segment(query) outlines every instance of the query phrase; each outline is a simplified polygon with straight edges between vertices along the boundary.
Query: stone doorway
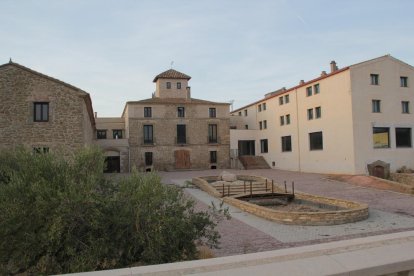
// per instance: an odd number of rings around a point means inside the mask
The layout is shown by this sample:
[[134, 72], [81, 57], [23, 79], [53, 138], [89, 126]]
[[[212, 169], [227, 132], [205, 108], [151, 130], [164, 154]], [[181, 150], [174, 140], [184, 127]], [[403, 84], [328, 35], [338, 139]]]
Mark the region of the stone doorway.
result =
[[190, 152], [187, 150], [176, 150], [175, 153], [175, 168], [178, 169], [189, 169], [191, 168], [190, 157]]

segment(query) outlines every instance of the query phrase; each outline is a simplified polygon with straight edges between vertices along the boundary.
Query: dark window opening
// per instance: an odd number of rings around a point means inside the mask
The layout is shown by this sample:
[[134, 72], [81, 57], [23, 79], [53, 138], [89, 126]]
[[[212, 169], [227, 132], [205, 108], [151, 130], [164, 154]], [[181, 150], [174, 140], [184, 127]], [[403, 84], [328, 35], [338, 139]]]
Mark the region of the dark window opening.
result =
[[171, 82], [167, 82], [166, 84], [166, 88], [169, 89], [171, 89]]
[[290, 152], [292, 151], [291, 140], [291, 136], [282, 136], [281, 139], [282, 148], [282, 152]]
[[285, 103], [289, 103], [289, 95], [285, 95], [284, 97], [285, 99]]
[[218, 142], [217, 135], [217, 125], [215, 124], [209, 124], [208, 129], [208, 142], [211, 143], [216, 143]]
[[261, 112], [262, 111], [261, 106], [261, 104], [259, 104], [258, 107], [258, 112]]
[[177, 89], [181, 89], [181, 82], [177, 82]]
[[120, 171], [120, 157], [118, 156], [109, 156], [105, 158], [105, 166], [104, 173], [119, 173]]
[[263, 123], [263, 128], [266, 129], [267, 129], [267, 120], [264, 120]]
[[259, 123], [259, 129], [262, 130], [263, 126], [263, 124], [261, 120]]
[[287, 114], [286, 117], [286, 124], [289, 125], [290, 123], [290, 114]]
[[113, 139], [122, 139], [123, 137], [123, 131], [121, 130], [113, 130]]
[[35, 102], [34, 105], [34, 121], [37, 122], [48, 122], [49, 120], [49, 103], [45, 102]]
[[314, 133], [309, 133], [309, 136], [310, 150], [322, 150], [323, 148], [323, 137], [322, 132], [312, 132]]
[[260, 141], [261, 149], [261, 153], [267, 153], [268, 151], [268, 139], [261, 139]]
[[408, 77], [400, 77], [400, 83], [401, 87], [408, 87]]
[[209, 117], [212, 118], [216, 118], [216, 108], [209, 108]]
[[307, 112], [308, 120], [312, 120], [313, 118], [313, 109], [311, 108], [312, 109], [308, 109]]
[[210, 151], [210, 163], [217, 163], [217, 151]]
[[211, 169], [215, 170], [216, 168], [217, 170], [217, 166], [215, 165], [211, 165], [210, 168]]
[[107, 130], [97, 130], [97, 139], [107, 139]]
[[145, 165], [148, 166], [152, 166], [153, 164], [153, 152], [145, 152]]
[[177, 125], [177, 144], [186, 144], [186, 125], [180, 124], [181, 125]]
[[145, 125], [143, 126], [144, 134], [144, 144], [153, 144], [153, 125]]
[[372, 112], [375, 113], [380, 113], [381, 111], [381, 101], [379, 100], [372, 100]]
[[314, 95], [321, 93], [320, 92], [320, 85], [319, 84], [315, 84], [314, 87]]
[[144, 117], [152, 117], [152, 108], [150, 107], [144, 107]]
[[397, 128], [395, 129], [396, 139], [396, 147], [406, 147], [410, 148], [412, 147], [411, 128]]
[[263, 103], [263, 107], [262, 105], [263, 110], [266, 110], [266, 103]]
[[402, 103], [402, 113], [407, 114], [409, 114], [409, 101], [404, 101], [400, 102]]
[[246, 110], [244, 110], [244, 116], [247, 116], [248, 115], [248, 111]]
[[180, 117], [185, 117], [185, 108], [183, 107], [178, 107], [177, 110], [177, 116]]
[[318, 118], [316, 119], [321, 118], [321, 107], [316, 107], [315, 110], [315, 117]]
[[377, 74], [372, 74], [370, 75], [371, 81], [371, 85], [379, 85], [379, 75]]
[[279, 97], [279, 105], [283, 105], [284, 103], [283, 96]]
[[284, 116], [280, 116], [280, 125], [283, 126], [284, 124]]
[[307, 87], [306, 90], [306, 95], [309, 96], [307, 97], [312, 96], [312, 87], [310, 86], [311, 87]]
[[373, 142], [374, 148], [389, 148], [390, 146], [389, 128], [383, 127], [373, 127]]

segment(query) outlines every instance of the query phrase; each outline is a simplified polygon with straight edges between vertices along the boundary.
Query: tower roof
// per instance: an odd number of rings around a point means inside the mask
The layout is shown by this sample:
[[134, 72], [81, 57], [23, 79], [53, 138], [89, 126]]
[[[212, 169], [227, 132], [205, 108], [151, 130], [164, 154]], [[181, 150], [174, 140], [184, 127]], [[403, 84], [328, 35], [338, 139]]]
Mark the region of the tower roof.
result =
[[185, 74], [180, 72], [173, 69], [169, 69], [169, 70], [163, 72], [159, 74], [154, 78], [153, 82], [155, 82], [159, 79], [185, 79], [190, 80], [191, 78], [191, 77]]

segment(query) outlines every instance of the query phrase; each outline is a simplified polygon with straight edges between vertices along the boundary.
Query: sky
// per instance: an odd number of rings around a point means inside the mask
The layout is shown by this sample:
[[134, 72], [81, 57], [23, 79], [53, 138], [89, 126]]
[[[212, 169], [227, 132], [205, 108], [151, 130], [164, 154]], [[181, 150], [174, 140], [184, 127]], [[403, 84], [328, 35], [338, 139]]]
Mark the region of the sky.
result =
[[360, 0], [318, 0], [308, 1], [290, 0], [211, 0], [207, 1], [187, 0], [121, 0], [117, 1], [93, 0], [0, 0], [0, 64], [8, 63], [10, 57], [15, 62], [73, 85], [91, 94], [94, 109], [100, 117], [120, 117], [126, 102], [150, 98], [155, 89], [153, 78], [160, 73], [171, 68], [191, 76], [190, 84], [193, 97], [212, 101], [227, 102], [234, 100], [233, 109], [238, 108], [260, 99], [267, 93], [283, 87], [289, 88], [298, 84], [300, 80], [310, 80], [320, 75], [321, 71], [329, 71], [330, 61], [335, 60], [339, 68], [387, 54], [414, 66], [414, 15], [414, 1]]

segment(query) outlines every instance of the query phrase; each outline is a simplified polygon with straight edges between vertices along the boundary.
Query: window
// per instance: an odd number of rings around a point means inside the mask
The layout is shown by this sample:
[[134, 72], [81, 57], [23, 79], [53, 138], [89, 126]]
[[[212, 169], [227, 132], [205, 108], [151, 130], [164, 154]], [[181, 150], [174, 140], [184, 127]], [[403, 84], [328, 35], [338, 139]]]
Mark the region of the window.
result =
[[288, 102], [289, 104], [289, 95], [285, 95], [284, 97], [286, 105]]
[[145, 125], [143, 126], [144, 134], [144, 144], [153, 144], [153, 125]]
[[318, 118], [316, 119], [321, 118], [321, 107], [316, 107], [315, 110], [315, 117]]
[[113, 130], [113, 139], [122, 139], [123, 137], [122, 135], [123, 131], [118, 129], [119, 130]]
[[262, 121], [260, 121], [259, 124], [259, 129], [262, 130], [263, 126]]
[[267, 120], [264, 120], [263, 123], [263, 128], [266, 129], [267, 129]]
[[291, 142], [291, 136], [282, 136], [281, 138], [282, 152], [290, 152], [292, 151]]
[[185, 108], [183, 107], [178, 107], [177, 110], [177, 116], [180, 117], [185, 117]]
[[45, 102], [35, 102], [34, 105], [34, 121], [37, 122], [48, 122], [49, 120], [49, 103]]
[[152, 108], [150, 107], [144, 107], [144, 117], [152, 117]]
[[400, 86], [403, 87], [408, 87], [408, 77], [405, 77], [401, 76], [400, 79]]
[[309, 136], [310, 150], [322, 150], [323, 148], [323, 139], [322, 132], [312, 132], [314, 133], [309, 133]]
[[409, 113], [409, 101], [404, 101], [400, 102], [402, 103], [402, 113], [407, 114]]
[[284, 116], [280, 116], [280, 125], [283, 126], [285, 122], [284, 121]]
[[286, 124], [289, 125], [290, 123], [290, 114], [287, 114], [286, 117]]
[[379, 85], [379, 75], [377, 74], [371, 74], [370, 77], [371, 81], [371, 85]]
[[209, 124], [208, 129], [208, 139], [209, 143], [216, 143], [218, 142], [217, 135], [217, 125], [215, 124]]
[[310, 86], [311, 87], [307, 87], [306, 90], [306, 95], [309, 96], [307, 97], [312, 96], [312, 87]]
[[380, 113], [381, 111], [381, 101], [379, 100], [372, 100], [372, 112], [375, 113]]
[[383, 127], [373, 127], [373, 142], [374, 148], [389, 148], [390, 146], [389, 132], [389, 128]]
[[237, 113], [239, 114], [237, 115], [242, 116], [242, 112], [241, 111]]
[[216, 118], [216, 108], [209, 108], [209, 117], [212, 118]]
[[313, 118], [313, 109], [312, 108], [307, 110], [307, 114], [308, 120], [312, 120]]
[[148, 166], [152, 166], [153, 164], [153, 153], [151, 152], [145, 152], [145, 165]]
[[49, 147], [33, 147], [33, 153], [36, 154], [45, 154], [49, 153]]
[[245, 111], [244, 109], [244, 116], [247, 116], [248, 114], [247, 108]]
[[179, 144], [186, 144], [186, 125], [182, 124], [178, 124], [180, 125], [177, 125], [177, 138], [176, 143]]
[[181, 89], [181, 82], [177, 82], [177, 89]]
[[266, 139], [261, 139], [260, 141], [261, 149], [261, 153], [267, 153], [268, 151], [268, 140]]
[[320, 92], [320, 85], [319, 84], [315, 84], [314, 87], [314, 95], [321, 93]]
[[245, 125], [245, 129], [248, 129], [248, 125]]
[[262, 106], [263, 110], [266, 110], [266, 103], [263, 103], [263, 108]]
[[97, 130], [97, 139], [107, 139], [107, 130]]
[[169, 89], [171, 89], [171, 82], [167, 82], [166, 84], [166, 88]]
[[210, 163], [217, 163], [217, 151], [210, 151]]
[[283, 105], [284, 103], [284, 99], [282, 95], [280, 98], [279, 96], [279, 105]]
[[412, 147], [411, 128], [397, 128], [395, 129], [396, 141], [396, 147], [407, 147], [411, 148]]
[[259, 104], [258, 107], [258, 112], [261, 112], [262, 108], [261, 110], [261, 104]]

